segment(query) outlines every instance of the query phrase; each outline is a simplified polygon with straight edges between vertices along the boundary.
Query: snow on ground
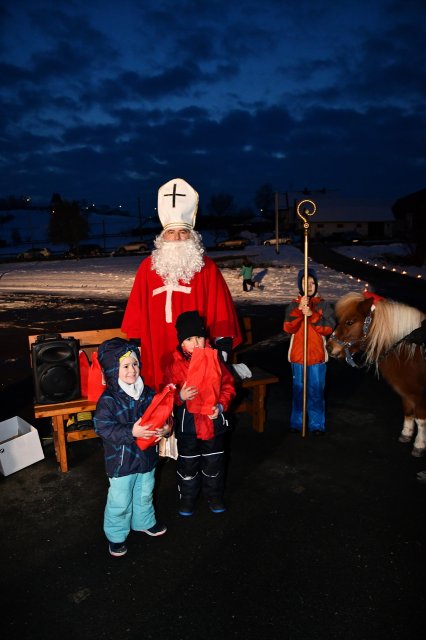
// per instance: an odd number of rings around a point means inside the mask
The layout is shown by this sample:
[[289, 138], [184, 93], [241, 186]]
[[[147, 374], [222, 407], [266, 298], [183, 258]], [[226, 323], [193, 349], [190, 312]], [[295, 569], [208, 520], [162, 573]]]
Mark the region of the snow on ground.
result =
[[399, 264], [400, 261], [403, 262], [403, 258], [410, 253], [410, 249], [405, 243], [394, 243], [390, 245], [375, 245], [367, 246], [358, 245], [341, 246], [335, 250], [346, 256], [365, 263], [371, 266], [375, 266], [380, 269], [384, 269], [393, 271], [417, 278], [426, 278], [426, 267], [415, 267], [417, 266]]
[[[4, 264], [0, 266], [0, 292], [33, 292], [46, 294], [81, 297], [93, 296], [108, 299], [127, 299], [138, 267], [141, 261], [141, 256], [126, 256], [76, 260], [72, 261], [54, 261]], [[304, 260], [303, 253], [297, 248], [285, 245], [277, 254], [274, 247], [250, 246], [244, 251], [239, 251], [229, 252], [211, 252], [210, 256], [218, 262], [235, 302], [242, 300], [246, 302], [252, 300], [253, 304], [287, 304], [296, 293], [297, 272], [303, 267]], [[331, 299], [348, 291], [364, 289], [364, 283], [358, 282], [349, 276], [310, 262], [317, 271], [322, 296]], [[241, 279], [239, 275], [243, 255], [250, 256], [255, 265], [254, 276], [265, 287], [248, 293], [243, 292]]]
[[[93, 297], [107, 299], [127, 299], [138, 267], [141, 261], [141, 256], [127, 256], [84, 259], [69, 261], [55, 261], [0, 264], [0, 293], [20, 292], [30, 292], [75, 297]], [[297, 293], [297, 272], [303, 268], [304, 260], [303, 251], [293, 246], [280, 246], [278, 255], [274, 247], [249, 245], [244, 251], [222, 252], [212, 251], [209, 255], [218, 262], [233, 297], [236, 303], [244, 301], [245, 304], [287, 304]], [[332, 302], [349, 291], [364, 291], [366, 283], [344, 273], [335, 271], [310, 260], [309, 265], [316, 269], [319, 280], [319, 291], [324, 298]], [[264, 289], [256, 289], [248, 293], [243, 292], [239, 271], [244, 254], [249, 256], [255, 265], [254, 278], [263, 284]], [[365, 260], [373, 260], [372, 255], [377, 255], [378, 248], [358, 245], [338, 248], [343, 254]], [[414, 275], [420, 274], [426, 278], [426, 269], [416, 269]], [[379, 251], [385, 250], [382, 244]]]

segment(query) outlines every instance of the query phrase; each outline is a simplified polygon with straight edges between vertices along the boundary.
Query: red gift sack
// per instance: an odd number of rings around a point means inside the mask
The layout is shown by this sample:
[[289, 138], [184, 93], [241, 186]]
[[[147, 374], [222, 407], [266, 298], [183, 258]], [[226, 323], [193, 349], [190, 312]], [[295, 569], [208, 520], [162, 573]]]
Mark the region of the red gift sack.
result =
[[[150, 430], [154, 431], [162, 427], [168, 422], [173, 410], [175, 389], [175, 385], [169, 383], [161, 392], [156, 394], [140, 419], [139, 425], [144, 426], [150, 425]], [[157, 436], [155, 435], [150, 439], [136, 438], [136, 442], [139, 448], [143, 450], [157, 443]]]
[[218, 403], [220, 392], [222, 375], [218, 358], [218, 350], [207, 347], [208, 348], [195, 348], [192, 354], [188, 370], [187, 381], [187, 385], [196, 387], [198, 392], [194, 399], [186, 401], [186, 406], [189, 412], [197, 414], [208, 415], [212, 415], [212, 407]]
[[92, 360], [88, 375], [87, 396], [89, 401], [97, 402], [99, 398], [103, 392], [106, 388], [106, 383], [103, 374], [102, 369], [98, 360], [98, 354], [95, 350], [92, 354]]
[[90, 362], [88, 356], [84, 350], [79, 350], [79, 363], [80, 375], [81, 393], [82, 397], [87, 397], [88, 393], [88, 378], [90, 367]]

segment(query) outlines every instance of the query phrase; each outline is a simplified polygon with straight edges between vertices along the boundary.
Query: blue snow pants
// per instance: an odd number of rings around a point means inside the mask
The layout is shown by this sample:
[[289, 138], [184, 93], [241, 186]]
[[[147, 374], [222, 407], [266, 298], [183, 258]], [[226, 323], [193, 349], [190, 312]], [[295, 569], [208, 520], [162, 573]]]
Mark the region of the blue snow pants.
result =
[[138, 531], [148, 529], [155, 525], [156, 520], [153, 502], [153, 492], [155, 480], [155, 468], [148, 472], [132, 474], [127, 476], [109, 478], [110, 485], [104, 515], [104, 532], [109, 542], [120, 543], [125, 541], [131, 529]]
[[[326, 363], [322, 363], [307, 366], [307, 423], [309, 431], [325, 431], [325, 404], [324, 393], [326, 373]], [[303, 410], [303, 364], [291, 363], [293, 382], [292, 405], [290, 424], [290, 429], [302, 430]]]

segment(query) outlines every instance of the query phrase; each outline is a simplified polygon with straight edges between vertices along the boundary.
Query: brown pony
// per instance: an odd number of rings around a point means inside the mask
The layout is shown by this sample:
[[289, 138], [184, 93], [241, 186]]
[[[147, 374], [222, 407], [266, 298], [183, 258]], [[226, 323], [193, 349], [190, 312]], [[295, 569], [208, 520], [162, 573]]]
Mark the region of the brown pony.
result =
[[374, 304], [374, 298], [367, 298], [361, 293], [349, 293], [338, 300], [335, 306], [337, 325], [327, 344], [328, 353], [334, 358], [344, 359], [353, 366], [357, 366], [351, 356], [359, 351], [363, 351], [363, 364], [374, 367], [401, 397], [404, 414], [403, 428], [399, 438], [399, 442], [411, 442], [417, 425], [417, 433], [412, 451], [412, 456], [421, 457], [426, 451], [426, 356], [420, 326], [425, 319], [426, 315], [417, 309], [394, 301], [383, 299]]

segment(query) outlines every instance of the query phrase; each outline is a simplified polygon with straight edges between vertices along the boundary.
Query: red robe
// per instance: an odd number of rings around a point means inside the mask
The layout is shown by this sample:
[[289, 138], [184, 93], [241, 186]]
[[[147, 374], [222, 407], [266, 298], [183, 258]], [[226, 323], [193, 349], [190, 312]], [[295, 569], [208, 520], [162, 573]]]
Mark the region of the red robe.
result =
[[204, 266], [199, 273], [195, 274], [188, 285], [179, 280], [178, 290], [167, 291], [163, 280], [152, 268], [151, 257], [146, 258], [139, 267], [126, 307], [121, 329], [130, 338], [141, 339], [142, 374], [145, 384], [159, 391], [165, 383], [164, 371], [171, 354], [176, 348], [178, 342], [175, 324], [178, 315], [184, 311], [197, 310], [203, 319], [211, 341], [219, 337], [232, 337], [234, 349], [241, 341], [241, 334], [237, 314], [227, 285], [219, 269], [209, 257], [203, 256]]

